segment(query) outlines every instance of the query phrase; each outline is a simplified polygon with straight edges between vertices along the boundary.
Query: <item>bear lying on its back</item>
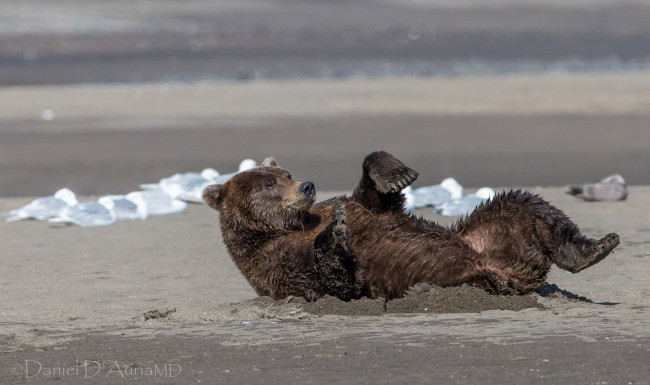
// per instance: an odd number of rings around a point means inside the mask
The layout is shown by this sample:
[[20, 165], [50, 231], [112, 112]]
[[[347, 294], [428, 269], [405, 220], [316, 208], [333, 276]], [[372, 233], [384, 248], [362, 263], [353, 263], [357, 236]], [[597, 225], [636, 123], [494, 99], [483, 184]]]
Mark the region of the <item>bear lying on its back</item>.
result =
[[386, 152], [373, 152], [364, 159], [362, 179], [351, 197], [338, 197], [316, 204], [314, 183], [293, 181], [288, 171], [281, 168], [272, 160], [265, 161], [262, 166], [239, 174], [223, 185], [208, 186], [203, 193], [204, 201], [219, 212], [223, 238], [235, 263], [259, 295], [268, 295], [276, 299], [299, 296], [314, 300], [328, 294], [347, 300], [363, 296], [393, 298], [402, 297], [408, 288], [418, 283], [427, 282], [442, 286], [473, 285], [498, 294], [526, 294], [542, 286], [552, 264], [575, 273], [601, 261], [620, 243], [617, 234], [610, 234], [598, 241], [584, 237], [575, 224], [559, 210], [535, 195], [519, 191], [500, 194], [451, 228], [444, 228], [433, 222], [405, 214], [402, 209], [404, 198], [400, 191], [413, 182], [419, 174]]

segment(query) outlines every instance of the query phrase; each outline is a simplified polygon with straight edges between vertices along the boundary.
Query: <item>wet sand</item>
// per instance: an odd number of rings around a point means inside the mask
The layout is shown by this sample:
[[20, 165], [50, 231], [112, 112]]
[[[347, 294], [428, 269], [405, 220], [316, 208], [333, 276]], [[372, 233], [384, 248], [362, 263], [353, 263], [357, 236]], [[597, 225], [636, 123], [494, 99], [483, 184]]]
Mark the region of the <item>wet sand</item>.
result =
[[46, 196], [65, 186], [80, 194], [126, 193], [136, 190], [141, 183], [151, 183], [178, 172], [199, 171], [210, 166], [223, 173], [235, 170], [241, 160], [249, 157], [259, 161], [269, 155], [275, 156], [281, 164], [289, 165], [300, 178], [313, 181], [319, 189], [331, 190], [349, 188], [359, 180], [362, 158], [371, 151], [384, 148], [421, 172], [416, 187], [440, 183], [445, 177], [455, 177], [463, 186], [566, 185], [593, 181], [614, 173], [621, 173], [630, 184], [650, 184], [647, 166], [650, 162], [648, 116], [609, 116], [437, 116], [365, 117], [326, 119], [296, 119], [264, 122], [248, 128], [236, 127], [175, 130], [108, 130], [58, 133], [40, 132], [0, 132], [0, 196]]
[[[191, 205], [187, 213], [96, 228], [57, 226], [42, 222], [0, 223], [2, 282], [2, 346], [0, 374], [3, 383], [25, 383], [25, 374], [13, 375], [29, 359], [31, 381], [48, 382], [63, 378], [66, 383], [93, 383], [117, 378], [147, 383], [232, 382], [263, 383], [295, 380], [308, 383], [355, 382], [377, 383], [446, 381], [455, 383], [498, 382], [507, 384], [560, 382], [599, 383], [645, 383], [650, 373], [646, 363], [650, 358], [647, 320], [650, 314], [649, 256], [650, 232], [644, 210], [650, 200], [650, 187], [632, 186], [627, 202], [585, 203], [565, 194], [564, 188], [532, 188], [566, 212], [588, 236], [598, 237], [613, 231], [621, 234], [621, 245], [603, 262], [574, 276], [554, 268], [547, 281], [562, 291], [527, 297], [490, 297], [494, 307], [487, 307], [480, 294], [468, 288], [418, 293], [391, 313], [391, 302], [385, 305], [379, 300], [350, 305], [330, 298], [309, 306], [300, 301], [284, 304], [257, 297], [230, 260], [221, 241], [216, 212], [202, 205]], [[134, 368], [151, 368], [170, 364], [167, 377], [129, 371]], [[29, 198], [0, 198], [0, 212], [28, 202]], [[67, 376], [36, 373], [36, 361], [44, 368], [72, 368]], [[174, 310], [164, 318], [145, 320], [144, 312]], [[417, 213], [446, 224], [454, 221], [423, 209]], [[331, 193], [320, 193], [319, 199], [326, 199]]]
[[[650, 163], [648, 119], [650, 115], [650, 75], [646, 72], [621, 74], [594, 74], [575, 76], [558, 74], [493, 77], [443, 78], [397, 78], [344, 81], [286, 81], [237, 84], [218, 82], [187, 84], [125, 85], [93, 85], [54, 87], [13, 87], [0, 89], [0, 196], [48, 195], [65, 186], [80, 194], [126, 193], [135, 190], [139, 184], [153, 182], [177, 172], [197, 171], [210, 166], [223, 173], [233, 171], [244, 157], [259, 159], [272, 155], [304, 179], [312, 180], [320, 190], [348, 189], [357, 182], [363, 157], [376, 149], [389, 150], [421, 173], [416, 186], [435, 184], [452, 175], [464, 186], [563, 185], [592, 181], [619, 172], [632, 184], [643, 185], [650, 183], [646, 165]], [[42, 111], [52, 109], [53, 120], [42, 119]]]

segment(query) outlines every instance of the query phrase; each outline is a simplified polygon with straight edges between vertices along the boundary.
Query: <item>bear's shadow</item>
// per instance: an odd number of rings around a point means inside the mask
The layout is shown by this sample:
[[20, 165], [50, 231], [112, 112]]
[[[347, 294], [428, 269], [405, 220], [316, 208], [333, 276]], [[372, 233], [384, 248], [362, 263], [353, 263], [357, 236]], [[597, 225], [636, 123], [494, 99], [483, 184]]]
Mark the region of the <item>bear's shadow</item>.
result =
[[607, 306], [612, 306], [620, 304], [619, 302], [595, 302], [588, 298], [571, 292], [560, 288], [555, 284], [548, 284], [548, 283], [536, 290], [536, 292], [542, 297], [555, 297], [562, 296], [568, 299], [593, 304]]

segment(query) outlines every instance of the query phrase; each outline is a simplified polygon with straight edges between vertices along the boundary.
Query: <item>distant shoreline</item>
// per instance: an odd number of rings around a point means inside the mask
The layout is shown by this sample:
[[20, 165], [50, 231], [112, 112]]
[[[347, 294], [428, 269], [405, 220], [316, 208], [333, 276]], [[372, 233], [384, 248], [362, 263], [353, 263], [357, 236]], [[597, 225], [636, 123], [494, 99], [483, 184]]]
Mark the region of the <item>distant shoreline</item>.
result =
[[[624, 59], [616, 56], [592, 59], [570, 57], [546, 59], [524, 58], [509, 60], [496, 57], [484, 59], [460, 58], [416, 58], [409, 60], [394, 58], [332, 59], [318, 55], [312, 58], [297, 57], [293, 58], [279, 54], [269, 58], [250, 59], [237, 63], [228, 61], [221, 63], [218, 58], [229, 53], [209, 53], [200, 55], [178, 52], [166, 54], [174, 59], [161, 59], [158, 55], [138, 57], [114, 57], [99, 55], [89, 55], [72, 58], [58, 58], [27, 62], [22, 59], [0, 59], [0, 87], [33, 86], [82, 85], [86, 83], [101, 84], [133, 84], [219, 82], [241, 84], [258, 81], [331, 81], [390, 78], [394, 77], [443, 78], [497, 76], [542, 76], [555, 73], [570, 75], [613, 75], [650, 70], [650, 56]], [[179, 62], [174, 69], [167, 68], [169, 60]]]
[[234, 81], [285, 79], [353, 79], [357, 77], [414, 76], [464, 76], [560, 72], [572, 73], [646, 70], [650, 69], [650, 2], [646, 1], [503, 1], [407, 1], [385, 0], [369, 2], [362, 0], [337, 1], [219, 0], [212, 1], [198, 0], [191, 4], [160, 0], [155, 4], [93, 0], [55, 3], [37, 0], [0, 3], [0, 86], [96, 83], [186, 82], [223, 80]]
[[[291, 80], [257, 81], [244, 83], [222, 82], [123, 84], [91, 84], [56, 86], [0, 87], [0, 131], [11, 130], [12, 122], [32, 122], [31, 128], [39, 128], [51, 133], [55, 122], [67, 122], [70, 128], [76, 127], [75, 122], [85, 122], [84, 130], [89, 129], [94, 121], [113, 125], [115, 129], [132, 128], [134, 123], [142, 122], [159, 127], [182, 127], [200, 121], [233, 122], [257, 119], [313, 117], [318, 118], [363, 115], [490, 115], [494, 114], [517, 115], [585, 114], [592, 115], [617, 114], [650, 115], [650, 71], [575, 75], [560, 73], [529, 75], [449, 77], [400, 77], [342, 80]], [[45, 121], [42, 115], [47, 109], [55, 113], [50, 122]]]

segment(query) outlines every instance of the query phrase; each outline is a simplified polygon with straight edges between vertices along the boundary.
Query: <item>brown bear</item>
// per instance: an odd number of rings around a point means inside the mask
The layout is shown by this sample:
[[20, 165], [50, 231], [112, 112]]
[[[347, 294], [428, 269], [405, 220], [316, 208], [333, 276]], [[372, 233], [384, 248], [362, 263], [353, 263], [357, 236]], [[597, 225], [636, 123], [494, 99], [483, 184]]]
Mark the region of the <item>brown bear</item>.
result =
[[436, 223], [404, 213], [402, 189], [411, 184], [419, 174], [387, 152], [372, 152], [364, 159], [362, 177], [351, 197], [339, 196], [316, 204], [314, 183], [294, 181], [288, 171], [277, 166], [274, 160], [267, 160], [259, 167], [236, 175], [223, 185], [212, 185], [204, 190], [203, 197], [207, 204], [220, 212], [220, 223], [224, 241], [235, 263], [259, 295], [269, 295], [275, 300], [297, 295], [311, 301], [328, 294], [347, 300], [364, 296], [391, 299], [403, 296], [408, 288], [418, 283], [426, 282], [445, 287], [466, 284], [478, 287], [495, 294], [528, 294], [543, 285], [552, 264], [571, 272], [576, 273], [602, 260], [619, 244], [619, 236], [612, 233], [599, 240], [586, 238], [564, 213], [536, 195], [519, 190], [501, 193], [449, 228], [442, 227]]

